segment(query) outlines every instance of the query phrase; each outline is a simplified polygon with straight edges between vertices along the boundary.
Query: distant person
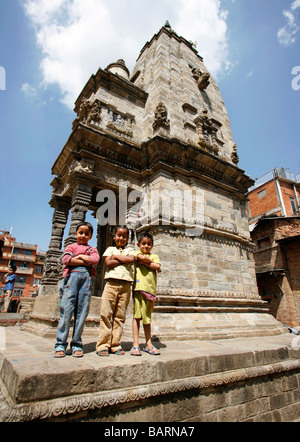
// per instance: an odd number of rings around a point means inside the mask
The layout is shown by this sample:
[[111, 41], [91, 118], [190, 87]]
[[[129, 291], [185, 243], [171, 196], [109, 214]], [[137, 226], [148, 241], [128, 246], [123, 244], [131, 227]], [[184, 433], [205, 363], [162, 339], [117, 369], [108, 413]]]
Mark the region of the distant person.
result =
[[96, 347], [96, 353], [100, 356], [109, 356], [109, 352], [116, 355], [124, 355], [125, 353], [121, 345], [121, 339], [124, 325], [126, 318], [126, 313], [132, 290], [132, 286], [134, 279], [134, 271], [133, 264], [135, 260], [135, 251], [133, 247], [127, 247], [130, 231], [126, 226], [118, 226], [115, 230], [113, 237], [114, 245], [107, 248], [103, 255], [105, 261], [106, 269], [105, 278], [106, 282], [102, 297], [100, 316], [100, 328], [99, 335]]
[[156, 298], [157, 272], [160, 272], [160, 260], [157, 254], [150, 254], [153, 247], [153, 237], [150, 233], [139, 234], [137, 246], [141, 249], [136, 252], [136, 276], [133, 291], [134, 304], [133, 321], [132, 327], [133, 331], [133, 346], [130, 353], [133, 356], [141, 356], [139, 344], [139, 337], [140, 323], [142, 320], [146, 343], [143, 351], [147, 352], [152, 355], [159, 355], [160, 351], [153, 346], [151, 339], [151, 316]]
[[14, 288], [16, 277], [15, 273], [16, 271], [16, 266], [10, 266], [9, 269], [8, 273], [4, 275], [2, 281], [5, 285], [4, 286], [4, 308], [3, 313], [7, 313], [10, 306], [12, 295]]
[[93, 277], [96, 274], [95, 267], [99, 260], [99, 255], [97, 249], [91, 247], [88, 243], [93, 234], [93, 226], [89, 223], [85, 222], [78, 225], [76, 231], [75, 235], [77, 242], [66, 247], [65, 251], [61, 258], [62, 262], [65, 266], [63, 273], [64, 278], [60, 290], [60, 319], [57, 332], [57, 340], [54, 349], [54, 357], [59, 358], [64, 357], [68, 345], [67, 341], [72, 317], [74, 312], [74, 319], [73, 334], [71, 342], [72, 355], [75, 357], [82, 357], [83, 353], [82, 334], [87, 316], [89, 312], [91, 294], [93, 285]]

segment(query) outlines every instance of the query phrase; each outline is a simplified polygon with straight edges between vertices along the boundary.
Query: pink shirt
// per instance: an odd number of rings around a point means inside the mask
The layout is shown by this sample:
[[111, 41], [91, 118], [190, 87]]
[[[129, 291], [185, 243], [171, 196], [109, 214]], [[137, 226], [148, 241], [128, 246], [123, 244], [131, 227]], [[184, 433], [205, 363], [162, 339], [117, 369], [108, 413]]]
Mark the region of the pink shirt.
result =
[[94, 266], [98, 263], [100, 258], [97, 249], [92, 247], [88, 245], [82, 245], [78, 243], [74, 243], [66, 247], [61, 259], [62, 262], [65, 266], [63, 273], [63, 277], [67, 276], [70, 272], [70, 268], [69, 263], [71, 259], [81, 254], [90, 256], [90, 266], [87, 267], [92, 267], [92, 274], [94, 277], [96, 273]]

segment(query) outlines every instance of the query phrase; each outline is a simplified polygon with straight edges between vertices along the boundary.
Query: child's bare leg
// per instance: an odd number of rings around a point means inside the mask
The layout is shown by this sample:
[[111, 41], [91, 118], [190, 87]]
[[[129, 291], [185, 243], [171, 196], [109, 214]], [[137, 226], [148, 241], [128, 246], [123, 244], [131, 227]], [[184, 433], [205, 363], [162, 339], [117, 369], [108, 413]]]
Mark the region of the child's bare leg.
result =
[[151, 336], [151, 324], [143, 324], [144, 331], [145, 335], [146, 345], [148, 347], [152, 345]]
[[160, 351], [152, 345], [151, 336], [151, 324], [143, 324], [145, 336], [146, 343], [146, 347], [143, 350], [153, 355], [160, 355]]
[[133, 332], [133, 346], [130, 353], [133, 356], [141, 356], [141, 353], [139, 347], [139, 335], [140, 323], [140, 319], [133, 318], [132, 328]]
[[140, 319], [133, 318], [132, 328], [133, 332], [133, 347], [139, 347], [139, 337], [140, 323]]

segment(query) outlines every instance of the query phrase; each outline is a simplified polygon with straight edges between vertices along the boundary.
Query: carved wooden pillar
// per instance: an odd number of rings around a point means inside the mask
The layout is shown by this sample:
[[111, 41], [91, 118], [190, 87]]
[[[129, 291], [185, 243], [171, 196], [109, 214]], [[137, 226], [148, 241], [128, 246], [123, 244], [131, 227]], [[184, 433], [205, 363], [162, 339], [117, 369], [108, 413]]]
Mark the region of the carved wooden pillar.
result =
[[97, 266], [96, 271], [96, 276], [94, 284], [94, 289], [93, 296], [101, 296], [104, 288], [105, 282], [104, 278], [105, 274], [105, 266], [104, 259], [102, 259], [103, 253], [105, 252], [106, 248], [112, 245], [112, 241], [110, 235], [110, 226], [106, 225], [102, 226], [98, 224], [97, 229], [97, 248], [100, 256], [100, 260]]
[[79, 183], [74, 190], [72, 200], [71, 216], [71, 220], [68, 238], [65, 241], [64, 245], [65, 247], [75, 242], [76, 242], [75, 234], [76, 232], [76, 228], [78, 224], [85, 221], [87, 211], [88, 211], [92, 196], [92, 187], [86, 185], [81, 183]]
[[48, 294], [56, 291], [56, 289], [61, 269], [59, 258], [62, 253], [62, 244], [64, 232], [68, 220], [68, 216], [71, 204], [69, 200], [55, 196], [54, 197], [51, 204], [55, 208], [52, 221], [52, 230], [50, 242], [46, 257], [44, 268], [44, 274], [42, 280], [42, 287], [41, 294]]

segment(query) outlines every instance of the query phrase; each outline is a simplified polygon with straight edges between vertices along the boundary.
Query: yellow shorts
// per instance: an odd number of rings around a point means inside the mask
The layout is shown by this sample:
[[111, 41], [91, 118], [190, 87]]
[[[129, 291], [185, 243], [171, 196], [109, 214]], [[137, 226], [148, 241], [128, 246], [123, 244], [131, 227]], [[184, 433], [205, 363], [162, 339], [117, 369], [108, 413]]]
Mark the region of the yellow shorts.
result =
[[133, 317], [136, 319], [142, 319], [143, 324], [147, 325], [151, 323], [151, 315], [153, 310], [154, 302], [144, 298], [140, 291], [134, 291], [134, 298], [133, 302], [134, 308]]

